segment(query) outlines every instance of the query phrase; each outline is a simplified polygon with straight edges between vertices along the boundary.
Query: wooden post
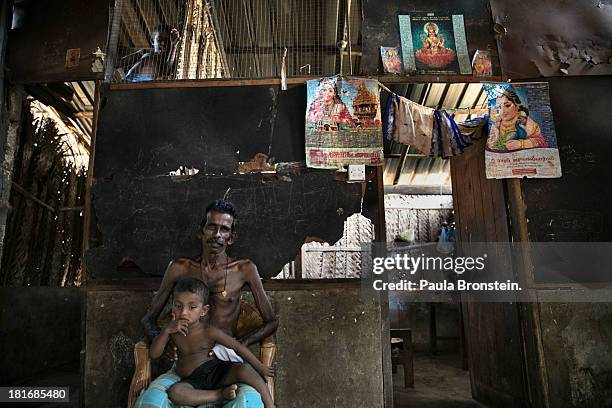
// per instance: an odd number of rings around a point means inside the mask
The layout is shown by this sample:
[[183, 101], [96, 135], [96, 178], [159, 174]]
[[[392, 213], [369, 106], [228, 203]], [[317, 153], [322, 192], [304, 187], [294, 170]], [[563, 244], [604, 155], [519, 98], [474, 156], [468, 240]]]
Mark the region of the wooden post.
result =
[[95, 149], [96, 141], [97, 125], [100, 103], [101, 89], [101, 81], [97, 80], [95, 84], [92, 129], [89, 160], [85, 185], [83, 230], [83, 242], [82, 247], [81, 260], [83, 267], [83, 282], [85, 282], [87, 276], [86, 271], [85, 257], [86, 253], [89, 248], [89, 241], [91, 233], [92, 211], [92, 198], [93, 176], [93, 172], [95, 160]]

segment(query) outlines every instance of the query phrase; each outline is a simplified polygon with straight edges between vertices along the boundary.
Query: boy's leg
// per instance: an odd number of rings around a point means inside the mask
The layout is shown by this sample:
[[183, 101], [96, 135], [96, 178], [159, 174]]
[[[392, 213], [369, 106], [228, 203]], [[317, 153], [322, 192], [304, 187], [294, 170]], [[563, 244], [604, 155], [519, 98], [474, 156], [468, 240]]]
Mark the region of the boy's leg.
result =
[[171, 387], [168, 391], [168, 395], [171, 401], [175, 404], [180, 405], [197, 406], [202, 404], [224, 400], [231, 400], [236, 398], [237, 385], [231, 384], [221, 389], [215, 390], [199, 390], [194, 388], [191, 384], [183, 382], [178, 382]]
[[[177, 375], [173, 368], [165, 373], [156, 378], [138, 398], [133, 408], [180, 408], [179, 404], [175, 404], [169, 399], [168, 394], [169, 389], [176, 383], [181, 381], [181, 377]], [[215, 397], [219, 395], [214, 393], [219, 390], [211, 390], [209, 391], [203, 391], [209, 394], [208, 395], [207, 401], [210, 401], [213, 393]], [[228, 392], [225, 397], [220, 399], [230, 399], [236, 397], [236, 392], [234, 387], [234, 393]], [[226, 387], [222, 390], [226, 390], [231, 387]]]
[[227, 375], [224, 381], [224, 385], [229, 384], [234, 384], [238, 382], [242, 382], [252, 386], [254, 388], [259, 392], [266, 408], [274, 407], [272, 398], [266, 384], [260, 374], [253, 369], [249, 364], [234, 364], [229, 370]]
[[224, 401], [221, 406], [224, 408], [264, 408], [263, 402], [261, 397], [257, 390], [251, 386], [244, 383], [239, 383], [237, 393], [236, 399], [229, 401]]

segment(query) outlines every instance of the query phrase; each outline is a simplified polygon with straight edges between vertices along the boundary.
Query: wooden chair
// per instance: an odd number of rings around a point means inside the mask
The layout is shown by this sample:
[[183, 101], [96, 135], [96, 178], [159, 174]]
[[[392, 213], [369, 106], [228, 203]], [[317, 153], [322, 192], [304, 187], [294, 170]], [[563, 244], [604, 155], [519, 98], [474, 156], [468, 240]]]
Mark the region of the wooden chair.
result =
[[404, 383], [406, 388], [414, 388], [414, 376], [413, 359], [414, 357], [412, 341], [411, 329], [391, 329], [390, 334], [391, 338], [401, 338], [403, 349], [398, 353], [392, 354], [392, 371], [396, 373], [396, 365], [403, 365], [404, 371]]
[[[146, 340], [140, 340], [134, 347], [135, 370], [131, 383], [128, 398], [128, 408], [133, 407], [141, 392], [147, 388], [151, 382], [151, 360], [149, 354], [149, 346]], [[263, 321], [257, 308], [251, 304], [241, 300], [240, 312], [235, 331], [236, 337], [240, 337], [249, 333], [255, 330], [263, 325]], [[274, 361], [276, 349], [276, 345], [272, 335], [260, 342], [260, 361], [270, 367]], [[273, 399], [274, 397], [274, 385], [273, 378], [269, 377], [266, 380]]]

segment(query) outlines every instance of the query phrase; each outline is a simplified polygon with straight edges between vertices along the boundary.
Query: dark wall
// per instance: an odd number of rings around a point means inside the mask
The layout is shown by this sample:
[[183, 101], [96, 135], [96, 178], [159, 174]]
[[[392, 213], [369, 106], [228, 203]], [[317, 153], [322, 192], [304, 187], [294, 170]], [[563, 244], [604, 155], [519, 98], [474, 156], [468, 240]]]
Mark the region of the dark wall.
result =
[[4, 386], [17, 384], [42, 373], [49, 372], [58, 367], [68, 364], [78, 364], [81, 350], [81, 290], [74, 288], [30, 287], [0, 287], [0, 365], [2, 372], [0, 384]]
[[361, 65], [363, 74], [377, 75], [383, 73], [382, 64], [380, 56], [380, 46], [401, 47], [397, 15], [418, 12], [428, 12], [456, 14], [463, 14], [467, 41], [470, 58], [474, 55], [475, 50], [479, 49], [492, 51], [493, 75], [500, 75], [496, 43], [494, 37], [490, 10], [488, 0], [441, 0], [434, 2], [421, 0], [408, 2], [395, 0], [362, 0], [364, 22], [362, 30], [363, 54]]
[[612, 138], [612, 116], [610, 92], [612, 88], [612, 77], [565, 77], [567, 78], [549, 78], [551, 105], [553, 111], [563, 174], [561, 179], [528, 179], [521, 182], [527, 209], [528, 226], [531, 241], [557, 241], [561, 242], [588, 241], [610, 241], [609, 233], [612, 229], [612, 184], [609, 179], [612, 169]]
[[[238, 162], [250, 160], [256, 153], [266, 153], [277, 163], [304, 161], [304, 122], [306, 97], [304, 84], [284, 92], [269, 86], [111, 91], [105, 93], [96, 142], [94, 206], [102, 239], [101, 245], [89, 251], [87, 259], [88, 270], [94, 278], [115, 278], [140, 276], [117, 271], [117, 265], [129, 259], [145, 274], [162, 275], [170, 259], [177, 256], [195, 256], [202, 247], [195, 236], [207, 203], [225, 195], [237, 205], [239, 213], [237, 241], [230, 254], [254, 260], [262, 277], [276, 276], [287, 262], [293, 260], [307, 236], [318, 237], [332, 244], [342, 236], [344, 219], [360, 210], [362, 186], [338, 181], [334, 171], [303, 169], [279, 170], [274, 174], [237, 174]], [[199, 169], [198, 175], [174, 177], [166, 175], [182, 165]]]
[[[110, 0], [48, 0], [44, 1], [26, 0], [17, 2], [15, 6], [18, 26], [10, 31], [7, 52], [7, 65], [10, 79], [15, 82], [25, 83], [42, 82], [56, 82], [82, 80], [92, 80], [102, 75], [91, 72], [91, 65], [94, 60], [92, 54], [99, 46], [104, 52], [107, 37]], [[77, 67], [66, 68], [66, 50], [80, 48], [80, 62]]]
[[[609, 179], [612, 169], [612, 115], [610, 99], [612, 77], [567, 77], [546, 79], [550, 86], [551, 104], [554, 116], [563, 175], [560, 179], [528, 179], [521, 182], [523, 196], [526, 206], [530, 241], [565, 242], [610, 242], [609, 233], [612, 229], [612, 184]], [[536, 314], [540, 322], [541, 349], [550, 406], [559, 407], [596, 407], [609, 405], [611, 399], [612, 381], [612, 303], [572, 303], [572, 291], [566, 289], [568, 303], [541, 303], [536, 306]], [[589, 282], [593, 271], [580, 266], [564, 273], [574, 282]], [[545, 302], [548, 291], [538, 289], [538, 297]], [[546, 282], [540, 275], [536, 264], [535, 275], [537, 281]], [[601, 279], [601, 274], [596, 274], [596, 278]]]
[[304, 136], [306, 104], [306, 85], [292, 86], [288, 91], [280, 91], [278, 87], [260, 86], [188, 88], [132, 90], [114, 90], [105, 93], [99, 120], [96, 150], [95, 177], [100, 178], [109, 177], [119, 172], [133, 176], [157, 176], [175, 170], [181, 165], [196, 168], [207, 174], [233, 174], [238, 168], [237, 162], [251, 160], [256, 153], [263, 153], [273, 158], [275, 162], [287, 162], [305, 160]]

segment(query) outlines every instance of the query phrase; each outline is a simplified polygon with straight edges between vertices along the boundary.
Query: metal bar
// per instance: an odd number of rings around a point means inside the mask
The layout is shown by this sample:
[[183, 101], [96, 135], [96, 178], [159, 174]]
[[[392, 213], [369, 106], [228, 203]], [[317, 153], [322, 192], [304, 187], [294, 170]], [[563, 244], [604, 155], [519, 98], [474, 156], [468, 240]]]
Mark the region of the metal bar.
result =
[[[227, 48], [227, 52], [233, 54], [237, 54], [255, 52], [262, 54], [272, 54], [278, 51], [283, 51], [285, 47], [290, 51], [295, 51], [300, 52], [311, 51], [312, 45], [288, 45], [262, 46], [256, 45], [252, 47], [240, 46], [232, 46]], [[320, 51], [324, 52], [330, 55], [338, 53], [338, 48], [335, 46], [328, 46], [320, 46]], [[354, 55], [362, 55], [362, 48], [356, 46], [352, 53]], [[348, 56], [348, 50], [343, 53]]]
[[304, 252], [362, 252], [363, 250], [362, 248], [358, 247], [333, 247], [329, 246], [331, 247], [304, 247]]

